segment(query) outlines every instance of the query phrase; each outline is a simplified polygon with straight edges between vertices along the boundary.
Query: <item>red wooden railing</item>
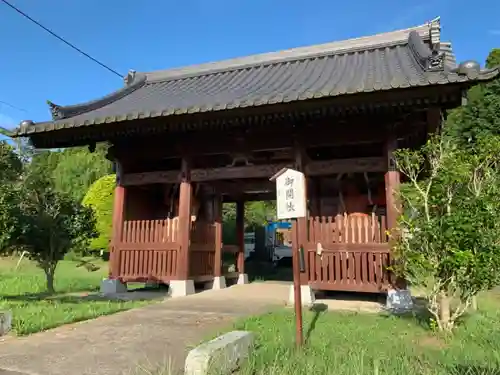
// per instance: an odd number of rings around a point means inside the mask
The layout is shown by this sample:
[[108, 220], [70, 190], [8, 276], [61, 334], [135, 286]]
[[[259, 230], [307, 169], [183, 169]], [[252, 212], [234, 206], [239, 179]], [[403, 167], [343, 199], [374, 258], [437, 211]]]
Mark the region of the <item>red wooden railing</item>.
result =
[[173, 219], [153, 220], [136, 220], [124, 221], [122, 229], [121, 238], [113, 243], [113, 252], [112, 276], [120, 279], [126, 282], [136, 281], [136, 282], [157, 280], [165, 282], [175, 278], [177, 270], [177, 259], [179, 255], [179, 246], [177, 242], [178, 228], [178, 218]]
[[204, 278], [210, 278], [214, 276], [215, 268], [216, 238], [216, 227], [213, 223], [209, 223], [202, 221], [197, 221], [192, 223], [190, 237], [190, 247], [189, 251], [190, 259], [190, 276], [198, 280], [202, 280]]
[[364, 216], [354, 215], [338, 215], [334, 217], [316, 217], [308, 219], [308, 237], [306, 242], [307, 274], [310, 284], [317, 289], [374, 292], [382, 291], [390, 282], [390, 274], [387, 269], [391, 261], [386, 225], [386, 217], [373, 215]]
[[309, 242], [323, 241], [327, 243], [387, 243], [386, 216], [371, 215], [338, 215], [334, 217], [315, 217], [309, 218]]

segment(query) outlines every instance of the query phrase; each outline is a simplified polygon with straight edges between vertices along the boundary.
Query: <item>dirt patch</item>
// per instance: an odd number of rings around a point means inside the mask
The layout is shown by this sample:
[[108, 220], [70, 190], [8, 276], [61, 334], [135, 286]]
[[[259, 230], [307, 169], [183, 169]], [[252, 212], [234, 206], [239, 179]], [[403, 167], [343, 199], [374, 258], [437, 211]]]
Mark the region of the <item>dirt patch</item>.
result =
[[444, 349], [448, 347], [448, 344], [441, 338], [436, 336], [430, 335], [426, 335], [428, 336], [422, 336], [418, 338], [417, 337], [416, 343], [417, 347], [428, 348], [440, 349]]

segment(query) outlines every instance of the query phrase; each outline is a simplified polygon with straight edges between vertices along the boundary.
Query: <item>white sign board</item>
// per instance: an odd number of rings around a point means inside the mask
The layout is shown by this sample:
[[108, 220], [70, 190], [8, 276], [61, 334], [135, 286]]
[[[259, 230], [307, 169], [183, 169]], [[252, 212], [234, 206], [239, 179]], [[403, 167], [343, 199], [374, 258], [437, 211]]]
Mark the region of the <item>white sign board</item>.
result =
[[277, 220], [305, 217], [306, 215], [306, 200], [305, 177], [303, 173], [292, 169], [287, 169], [280, 174], [276, 178], [277, 206]]

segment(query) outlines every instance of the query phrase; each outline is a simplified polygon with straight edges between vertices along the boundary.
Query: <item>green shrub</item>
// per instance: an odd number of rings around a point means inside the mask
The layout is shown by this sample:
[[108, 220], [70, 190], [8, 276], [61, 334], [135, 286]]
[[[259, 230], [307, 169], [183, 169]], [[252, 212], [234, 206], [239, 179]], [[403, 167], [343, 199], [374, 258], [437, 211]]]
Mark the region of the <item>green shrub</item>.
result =
[[111, 235], [112, 227], [112, 220], [114, 197], [114, 192], [116, 176], [113, 174], [102, 177], [92, 184], [86, 194], [82, 202], [83, 205], [92, 207], [94, 211], [97, 222], [97, 229], [99, 233], [99, 236], [91, 241], [90, 248], [91, 251], [109, 251], [108, 247]]
[[77, 250], [72, 249], [64, 256], [64, 260], [69, 261], [77, 261], [81, 259], [81, 256]]

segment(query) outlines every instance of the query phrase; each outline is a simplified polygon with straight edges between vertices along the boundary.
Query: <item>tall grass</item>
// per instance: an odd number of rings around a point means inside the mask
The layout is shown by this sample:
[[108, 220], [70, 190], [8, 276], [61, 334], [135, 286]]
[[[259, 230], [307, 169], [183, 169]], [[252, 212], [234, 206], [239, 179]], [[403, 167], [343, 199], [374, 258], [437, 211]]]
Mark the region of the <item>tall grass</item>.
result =
[[248, 361], [239, 371], [239, 375], [294, 375], [303, 374], [326, 375], [387, 375], [391, 374], [420, 375], [500, 375], [500, 330], [498, 326], [500, 319], [500, 300], [496, 294], [491, 293], [480, 298], [481, 311], [469, 316], [457, 330], [453, 336], [443, 336], [432, 331], [414, 316], [401, 317], [355, 313], [337, 313], [333, 312], [317, 313], [309, 312], [305, 314], [304, 329], [308, 341], [302, 350], [296, 350], [294, 343], [295, 328], [293, 312], [285, 310], [247, 319], [237, 323], [234, 328], [253, 331], [257, 336], [256, 349]]
[[0, 258], [0, 310], [11, 310], [13, 315], [13, 333], [19, 335], [26, 335], [69, 323], [91, 319], [102, 315], [106, 315], [144, 305], [149, 301], [120, 301], [95, 298], [89, 298], [88, 294], [99, 290], [101, 279], [107, 275], [107, 265], [102, 263], [97, 270], [90, 272], [84, 267], [78, 267], [78, 262], [61, 261], [56, 271], [55, 283], [56, 295], [47, 295], [46, 290], [44, 273], [28, 260], [24, 260], [16, 270], [17, 259], [9, 258]]

